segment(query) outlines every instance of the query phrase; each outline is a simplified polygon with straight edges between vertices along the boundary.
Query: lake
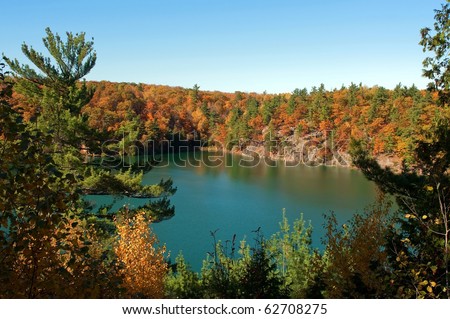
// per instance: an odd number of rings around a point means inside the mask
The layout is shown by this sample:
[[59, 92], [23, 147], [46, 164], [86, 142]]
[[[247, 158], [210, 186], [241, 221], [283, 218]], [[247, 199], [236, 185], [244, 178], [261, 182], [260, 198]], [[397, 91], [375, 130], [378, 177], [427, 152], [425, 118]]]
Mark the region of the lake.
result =
[[[199, 270], [207, 253], [213, 251], [213, 239], [210, 231], [216, 231], [216, 239], [230, 240], [235, 233], [238, 242], [245, 237], [251, 244], [255, 235], [254, 231], [260, 227], [266, 239], [279, 230], [279, 224], [284, 209], [290, 222], [300, 217], [301, 212], [306, 221], [311, 221], [313, 228], [313, 246], [322, 248], [321, 238], [324, 234], [323, 226], [324, 220], [323, 215], [334, 211], [341, 223], [350, 219], [355, 212], [360, 212], [377, 198], [375, 184], [367, 180], [360, 171], [348, 168], [319, 166], [311, 167], [300, 164], [292, 167], [281, 161], [257, 160], [235, 155], [210, 152], [192, 152], [175, 154], [165, 157], [162, 164], [152, 169], [144, 178], [144, 183], [156, 183], [162, 178], [172, 178], [178, 190], [171, 200], [175, 207], [175, 216], [171, 219], [152, 225], [161, 243], [165, 243], [173, 261], [180, 250], [194, 270]], [[144, 203], [138, 199], [123, 199], [117, 203], [115, 207], [128, 203], [132, 206]]]

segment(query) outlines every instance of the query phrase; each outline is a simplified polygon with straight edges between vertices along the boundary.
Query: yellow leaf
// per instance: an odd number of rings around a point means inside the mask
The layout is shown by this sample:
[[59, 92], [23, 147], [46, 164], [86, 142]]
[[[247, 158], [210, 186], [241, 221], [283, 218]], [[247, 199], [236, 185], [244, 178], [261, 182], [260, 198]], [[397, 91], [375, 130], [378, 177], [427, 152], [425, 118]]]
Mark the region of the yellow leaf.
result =
[[424, 218], [424, 220], [428, 218], [428, 216], [427, 215], [423, 215], [422, 218], [423, 220]]
[[432, 190], [433, 192], [433, 187], [428, 185], [424, 188], [426, 188], [426, 190], [431, 192]]
[[412, 216], [409, 214], [405, 214], [404, 218], [405, 217], [407, 219], [408, 219]]
[[436, 287], [437, 283], [436, 285], [436, 282], [432, 282], [434, 281], [430, 282], [431, 287]]
[[431, 293], [433, 292], [431, 291], [433, 291], [431, 286], [428, 286], [427, 289], [428, 292]]

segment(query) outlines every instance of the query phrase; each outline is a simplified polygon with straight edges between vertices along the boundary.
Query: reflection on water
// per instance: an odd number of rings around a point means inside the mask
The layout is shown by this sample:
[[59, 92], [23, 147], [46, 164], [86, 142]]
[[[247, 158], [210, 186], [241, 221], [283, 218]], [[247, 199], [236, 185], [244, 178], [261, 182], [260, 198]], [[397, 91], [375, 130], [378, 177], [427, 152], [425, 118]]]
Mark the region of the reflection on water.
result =
[[[218, 229], [217, 238], [224, 240], [231, 239], [234, 233], [238, 239], [246, 238], [251, 241], [254, 235], [251, 231], [260, 227], [267, 238], [278, 230], [282, 210], [286, 209], [287, 218], [292, 221], [303, 213], [306, 220], [311, 220], [314, 228], [313, 235], [313, 245], [321, 247], [323, 215], [333, 210], [341, 221], [345, 221], [357, 211], [361, 211], [375, 200], [375, 185], [366, 180], [360, 171], [336, 167], [309, 167], [302, 165], [287, 167], [284, 162], [265, 161], [261, 159], [252, 159], [234, 155], [208, 152], [175, 154], [164, 158], [161, 167], [156, 167], [144, 177], [144, 183], [154, 183], [163, 178], [171, 177], [178, 188], [177, 193], [171, 199], [176, 208], [175, 218], [153, 225], [154, 229], [162, 243], [166, 243], [173, 260], [181, 249], [195, 270], [199, 270], [206, 253], [212, 250], [212, 239], [209, 232]], [[118, 201], [117, 206], [128, 203], [132, 206], [142, 204], [137, 198]]]

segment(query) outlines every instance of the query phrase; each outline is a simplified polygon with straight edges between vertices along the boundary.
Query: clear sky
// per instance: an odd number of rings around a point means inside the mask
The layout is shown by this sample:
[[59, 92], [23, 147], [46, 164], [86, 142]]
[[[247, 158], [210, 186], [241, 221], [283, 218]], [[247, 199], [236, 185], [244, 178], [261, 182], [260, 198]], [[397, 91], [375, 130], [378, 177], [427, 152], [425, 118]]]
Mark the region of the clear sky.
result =
[[297, 88], [317, 86], [323, 83], [329, 89], [360, 82], [368, 86], [379, 85], [392, 88], [400, 82], [405, 85], [415, 84], [423, 89], [428, 81], [421, 77], [424, 54], [420, 45], [420, 28], [433, 25], [434, 9], [440, 8], [444, 0], [379, 0], [375, 1], [357, 0], [239, 0], [150, 0], [144, 1], [130, 0], [116, 1], [74, 0], [29, 1], [11, 0], [0, 3], [1, 52], [10, 57], [16, 57], [22, 62], [26, 61], [19, 48], [24, 41], [37, 49], [43, 49], [42, 40], [47, 26], [62, 35], [66, 31], [78, 32], [83, 31], [94, 40], [98, 57], [96, 65], [86, 79], [159, 84], [187, 87], [197, 84], [204, 90], [269, 92], [273, 93], [290, 92]]

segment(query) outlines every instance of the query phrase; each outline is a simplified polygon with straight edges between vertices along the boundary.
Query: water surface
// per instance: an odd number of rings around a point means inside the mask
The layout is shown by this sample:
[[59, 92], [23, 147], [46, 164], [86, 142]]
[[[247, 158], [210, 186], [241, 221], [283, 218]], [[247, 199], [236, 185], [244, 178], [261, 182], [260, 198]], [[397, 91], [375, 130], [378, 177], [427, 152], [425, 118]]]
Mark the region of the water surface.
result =
[[[176, 209], [175, 216], [171, 219], [152, 225], [162, 243], [166, 243], [167, 248], [171, 253], [173, 261], [180, 250], [195, 270], [199, 270], [207, 253], [213, 249], [212, 231], [216, 231], [217, 239], [230, 240], [235, 233], [238, 240], [245, 238], [251, 242], [255, 234], [252, 232], [260, 227], [266, 238], [278, 231], [283, 209], [290, 221], [300, 217], [302, 212], [305, 220], [310, 220], [313, 226], [313, 245], [320, 248], [323, 235], [324, 214], [334, 211], [343, 223], [356, 212], [360, 212], [375, 200], [376, 192], [374, 184], [366, 179], [360, 171], [339, 167], [309, 167], [302, 165], [288, 167], [283, 161], [250, 161], [244, 157], [228, 154], [223, 154], [207, 152], [174, 154], [166, 158], [160, 167], [156, 167], [144, 177], [144, 183], [153, 183], [171, 177], [178, 190], [171, 200]], [[125, 199], [116, 205], [128, 203], [132, 206], [141, 204], [143, 200]]]

